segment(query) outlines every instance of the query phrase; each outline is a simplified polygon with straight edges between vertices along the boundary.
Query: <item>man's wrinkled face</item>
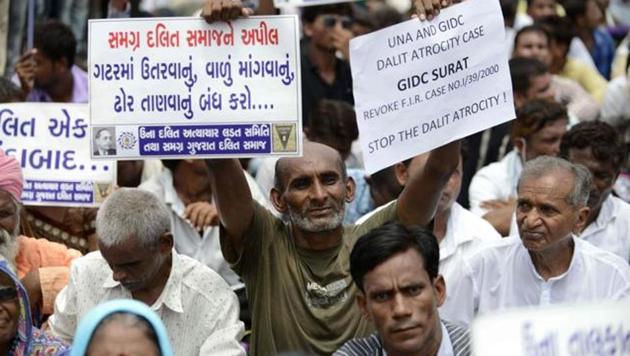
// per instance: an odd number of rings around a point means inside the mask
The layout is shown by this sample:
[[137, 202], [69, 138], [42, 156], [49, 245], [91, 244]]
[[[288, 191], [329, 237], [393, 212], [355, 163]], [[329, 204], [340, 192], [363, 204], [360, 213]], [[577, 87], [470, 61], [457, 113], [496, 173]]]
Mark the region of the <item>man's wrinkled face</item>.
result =
[[528, 7], [527, 12], [532, 18], [534, 22], [539, 21], [547, 17], [552, 16], [556, 14], [556, 5], [557, 5], [555, 0], [533, 0], [530, 6]]
[[19, 208], [17, 203], [9, 193], [0, 189], [0, 255], [4, 257], [9, 263], [13, 264], [18, 251], [19, 245], [17, 238], [19, 234]]
[[99, 242], [99, 250], [113, 272], [113, 279], [122, 284], [125, 288], [131, 292], [142, 291], [153, 288], [163, 264], [167, 262], [167, 258], [166, 254], [162, 253], [159, 245], [150, 247], [144, 246], [137, 237], [132, 236], [125, 239], [120, 244], [112, 246], [106, 246]]
[[560, 119], [548, 123], [541, 129], [531, 135], [527, 141], [526, 152], [525, 156], [527, 161], [543, 155], [550, 156], [558, 156], [560, 149], [560, 145], [562, 138], [566, 131], [567, 121], [566, 119]]
[[531, 31], [520, 34], [518, 41], [515, 44], [514, 53], [513, 57], [520, 57], [537, 59], [548, 66], [551, 66], [551, 55], [549, 47], [549, 40], [545, 34]]
[[612, 191], [614, 184], [619, 173], [615, 168], [610, 160], [602, 161], [594, 157], [591, 147], [587, 147], [582, 149], [574, 148], [569, 149], [568, 160], [572, 163], [584, 165], [590, 172], [592, 176], [592, 185], [587, 206], [593, 211], [598, 211], [601, 207], [603, 203], [608, 197]]
[[557, 246], [571, 236], [572, 232], [578, 231], [586, 218], [584, 211], [588, 212], [588, 208], [580, 209], [571, 205], [568, 200], [573, 188], [574, 177], [569, 172], [558, 170], [539, 177], [526, 177], [521, 181], [518, 192], [516, 215], [517, 223], [522, 243], [531, 252], [541, 252]]
[[13, 198], [11, 194], [4, 190], [0, 190], [0, 227], [4, 229], [9, 233], [17, 236], [19, 229], [19, 209], [18, 205]]
[[364, 291], [358, 295], [358, 302], [362, 311], [375, 325], [388, 353], [419, 355], [439, 347], [441, 328], [437, 308], [443, 303], [445, 296], [445, 289], [444, 280], [440, 275], [433, 282], [424, 268], [424, 262], [422, 257], [415, 249], [411, 248], [406, 251], [396, 254], [366, 274], [363, 281]]
[[95, 142], [98, 148], [98, 149], [106, 151], [113, 148], [113, 141], [112, 134], [108, 131], [110, 130], [101, 130], [95, 139]]
[[285, 169], [284, 177], [280, 178], [284, 181], [284, 191], [281, 195], [291, 222], [303, 231], [312, 232], [321, 232], [334, 230], [342, 225], [345, 209], [345, 202], [349, 200], [349, 180], [345, 180], [341, 168], [339, 154], [331, 150], [324, 154], [310, 153], [301, 158], [290, 159]]

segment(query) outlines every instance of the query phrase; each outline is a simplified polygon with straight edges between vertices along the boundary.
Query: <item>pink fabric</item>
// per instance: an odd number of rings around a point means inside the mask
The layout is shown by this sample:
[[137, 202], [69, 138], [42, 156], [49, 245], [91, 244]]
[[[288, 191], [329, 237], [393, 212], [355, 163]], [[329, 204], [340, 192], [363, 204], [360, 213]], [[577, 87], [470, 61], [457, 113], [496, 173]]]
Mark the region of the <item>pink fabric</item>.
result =
[[0, 190], [5, 190], [15, 198], [19, 202], [21, 202], [21, 196], [23, 188], [23, 180], [22, 171], [19, 162], [14, 157], [6, 155], [4, 151], [0, 148]]

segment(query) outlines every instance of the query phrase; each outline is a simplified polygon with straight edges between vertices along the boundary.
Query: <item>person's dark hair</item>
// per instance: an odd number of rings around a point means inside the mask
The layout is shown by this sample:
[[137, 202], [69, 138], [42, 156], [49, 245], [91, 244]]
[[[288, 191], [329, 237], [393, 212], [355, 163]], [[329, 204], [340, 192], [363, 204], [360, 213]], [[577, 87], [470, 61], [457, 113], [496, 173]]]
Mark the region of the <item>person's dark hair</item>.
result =
[[568, 159], [570, 149], [584, 149], [590, 147], [594, 156], [598, 161], [607, 162], [611, 162], [616, 171], [620, 170], [626, 159], [627, 152], [627, 148], [617, 130], [607, 123], [600, 121], [594, 121], [590, 122], [583, 122], [576, 125], [569, 130], [563, 137], [560, 148], [560, 154], [562, 158]]
[[370, 32], [374, 31], [374, 26], [373, 19], [371, 15], [365, 7], [352, 3], [352, 17], [354, 24], [356, 24], [368, 28]]
[[567, 51], [568, 51], [573, 38], [575, 35], [573, 28], [573, 26], [569, 20], [563, 17], [556, 16], [552, 16], [541, 20], [537, 23], [545, 28], [549, 34], [551, 39], [558, 44], [565, 46]]
[[[528, 8], [532, 5], [535, 0], [526, 0], [526, 3]], [[559, 2], [556, 0], [556, 4], [557, 3]]]
[[572, 21], [571, 22], [575, 24], [578, 18], [586, 15], [586, 7], [588, 0], [565, 0], [562, 4], [568, 19]]
[[465, 163], [468, 159], [470, 155], [470, 150], [468, 140], [464, 138], [464, 139], [461, 140], [460, 148], [460, 152], [462, 164], [463, 166]]
[[399, 223], [394, 222], [376, 228], [359, 238], [351, 252], [350, 259], [350, 271], [353, 279], [359, 289], [364, 292], [364, 279], [365, 275], [377, 267], [397, 254], [405, 252], [410, 249], [416, 250], [422, 257], [424, 268], [432, 281], [438, 276], [439, 252], [439, 246], [435, 237], [430, 230], [417, 226], [407, 227]]
[[76, 53], [77, 41], [71, 29], [66, 25], [61, 22], [54, 20], [50, 20], [36, 27], [34, 37], [34, 47], [38, 49], [44, 56], [53, 61], [57, 61], [65, 57], [69, 68], [73, 66]]
[[630, 137], [630, 117], [620, 121], [620, 123], [615, 127], [618, 131], [622, 141], [625, 146], [626, 154], [626, 159], [621, 168], [625, 171], [630, 171], [630, 153]]
[[518, 5], [519, 0], [500, 0], [500, 3], [503, 17], [506, 23], [506, 25], [512, 27], [516, 16]]
[[337, 3], [333, 4], [310, 6], [304, 7], [302, 13], [301, 18], [304, 23], [313, 23], [317, 17], [317, 16], [325, 14], [335, 14], [343, 16], [352, 16], [352, 10], [351, 6], [347, 3]]
[[164, 167], [165, 167], [171, 171], [173, 173], [174, 173], [177, 167], [183, 160], [179, 159], [163, 159], [161, 161]]
[[551, 100], [543, 99], [534, 99], [525, 103], [517, 112], [517, 118], [513, 121], [511, 139], [520, 138], [529, 139], [529, 137], [542, 129], [547, 125], [560, 119], [568, 120], [567, 110], [563, 105]]
[[514, 38], [514, 46], [516, 47], [517, 44], [521, 37], [522, 36], [529, 33], [537, 33], [543, 35], [547, 40], [547, 44], [549, 47], [551, 37], [546, 27], [542, 26], [538, 24], [532, 24], [534, 25], [529, 25], [522, 28], [517, 32]]
[[370, 190], [378, 191], [386, 195], [390, 201], [395, 199], [399, 196], [402, 191], [404, 187], [400, 185], [396, 178], [395, 171], [395, 166], [389, 166], [370, 175], [369, 178], [370, 186]]
[[390, 6], [385, 4], [381, 6], [375, 10], [370, 14], [372, 21], [374, 25], [374, 31], [378, 30], [400, 23], [404, 20], [403, 15], [397, 10]]
[[352, 142], [356, 140], [359, 134], [355, 112], [352, 106], [346, 102], [338, 100], [326, 99], [322, 99], [315, 105], [310, 114], [309, 124], [307, 128], [308, 132], [307, 136], [310, 141], [326, 144], [334, 143], [336, 149], [343, 148], [342, 154], [348, 154], [351, 148]]
[[100, 128], [102, 129], [98, 129], [96, 132], [95, 138], [100, 138], [100, 137], [103, 132], [107, 132], [111, 134], [110, 130], [107, 128]]
[[510, 59], [509, 64], [513, 93], [524, 95], [529, 89], [534, 78], [549, 72], [548, 67], [540, 61], [534, 58], [517, 57]]
[[20, 88], [14, 83], [9, 79], [4, 77], [0, 77], [0, 103], [7, 103], [11, 102], [20, 101], [21, 96], [22, 94]]

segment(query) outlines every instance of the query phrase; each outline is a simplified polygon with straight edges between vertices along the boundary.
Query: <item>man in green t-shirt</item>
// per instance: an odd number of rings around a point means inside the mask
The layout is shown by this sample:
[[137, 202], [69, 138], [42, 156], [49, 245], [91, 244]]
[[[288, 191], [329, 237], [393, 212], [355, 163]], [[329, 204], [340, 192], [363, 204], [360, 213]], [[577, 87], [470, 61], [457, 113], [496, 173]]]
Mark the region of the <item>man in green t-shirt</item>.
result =
[[375, 214], [361, 225], [342, 226], [345, 204], [353, 199], [355, 185], [352, 179], [347, 177], [343, 161], [337, 151], [325, 145], [305, 142], [303, 157], [280, 159], [276, 166], [275, 185], [270, 194], [273, 205], [284, 217], [284, 221], [253, 201], [238, 160], [209, 160], [213, 197], [221, 220], [221, 244], [224, 256], [245, 282], [252, 312], [252, 354], [257, 355], [271, 355], [291, 351], [305, 351], [320, 354], [331, 354], [349, 339], [368, 336], [374, 328], [361, 314], [354, 301], [358, 290], [349, 273], [349, 254], [356, 240], [371, 229], [392, 220], [396, 220], [406, 225], [427, 225], [432, 218], [442, 190], [459, 161], [459, 143], [455, 142], [436, 149], [431, 152], [424, 169], [413, 175], [395, 203]]

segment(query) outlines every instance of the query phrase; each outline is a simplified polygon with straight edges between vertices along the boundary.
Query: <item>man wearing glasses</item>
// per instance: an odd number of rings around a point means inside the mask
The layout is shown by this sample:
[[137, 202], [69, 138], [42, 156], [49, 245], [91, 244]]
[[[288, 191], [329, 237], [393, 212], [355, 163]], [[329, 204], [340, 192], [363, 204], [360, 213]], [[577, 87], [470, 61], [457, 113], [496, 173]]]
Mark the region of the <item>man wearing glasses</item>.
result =
[[322, 99], [335, 99], [354, 104], [352, 93], [352, 82], [349, 61], [349, 41], [353, 36], [350, 27], [352, 23], [350, 16], [352, 12], [349, 4], [326, 5], [305, 7], [302, 15], [304, 38], [301, 45], [302, 101], [303, 118], [305, 127], [311, 124], [309, 117], [313, 107]]

